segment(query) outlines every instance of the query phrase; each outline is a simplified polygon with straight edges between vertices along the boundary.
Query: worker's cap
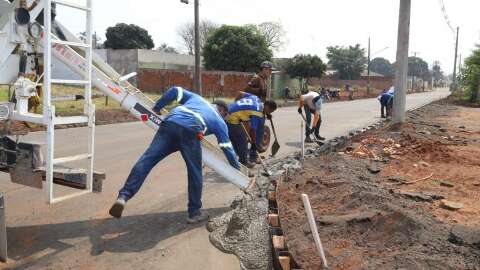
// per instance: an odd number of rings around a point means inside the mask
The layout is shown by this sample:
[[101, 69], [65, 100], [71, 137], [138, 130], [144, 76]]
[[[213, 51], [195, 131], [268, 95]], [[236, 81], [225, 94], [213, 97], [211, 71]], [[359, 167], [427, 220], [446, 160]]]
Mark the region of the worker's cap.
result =
[[272, 62], [268, 61], [264, 61], [264, 63], [263, 61], [260, 67], [263, 68], [261, 69], [266, 68], [271, 69], [272, 71], [276, 70], [273, 66]]

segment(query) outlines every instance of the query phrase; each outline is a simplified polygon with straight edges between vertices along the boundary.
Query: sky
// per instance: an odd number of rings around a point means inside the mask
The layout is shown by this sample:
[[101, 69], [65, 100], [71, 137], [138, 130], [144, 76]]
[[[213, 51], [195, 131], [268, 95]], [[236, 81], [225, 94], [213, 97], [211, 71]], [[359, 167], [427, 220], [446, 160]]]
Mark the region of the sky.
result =
[[[333, 1], [317, 0], [298, 0], [294, 1], [270, 0], [200, 0], [200, 16], [219, 24], [240, 25], [270, 21], [280, 22], [285, 28], [288, 42], [280, 51], [275, 53], [275, 57], [292, 57], [298, 53], [317, 54], [327, 63], [326, 54], [328, 46], [345, 46], [359, 44], [366, 49], [370, 36], [372, 57], [383, 57], [395, 62], [397, 39], [399, 0], [337, 0]], [[194, 13], [193, 3], [186, 5], [177, 0], [93, 0], [94, 8], [94, 29], [104, 41], [106, 28], [122, 22], [136, 24], [146, 29], [153, 38], [156, 46], [165, 43], [182, 50], [182, 43], [176, 29], [187, 22], [192, 22]], [[453, 73], [454, 44], [455, 45], [454, 34], [447, 24], [441, 9], [440, 0], [412, 0], [410, 39], [410, 56], [415, 52], [431, 65], [435, 61], [440, 61], [446, 73]], [[443, 0], [452, 27], [460, 26], [459, 45], [459, 53], [464, 58], [470, 54], [476, 43], [480, 43], [480, 21], [477, 14], [480, 9], [480, 0]], [[81, 14], [62, 7], [58, 9], [58, 19], [75, 33], [81, 32], [85, 29]]]

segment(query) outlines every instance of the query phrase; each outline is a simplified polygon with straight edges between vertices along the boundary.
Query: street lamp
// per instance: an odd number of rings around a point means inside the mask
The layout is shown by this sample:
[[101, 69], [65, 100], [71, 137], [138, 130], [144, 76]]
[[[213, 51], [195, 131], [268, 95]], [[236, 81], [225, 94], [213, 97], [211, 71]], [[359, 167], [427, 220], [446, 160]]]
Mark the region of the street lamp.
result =
[[371, 87], [370, 84], [370, 71], [371, 57], [374, 56], [379, 53], [389, 48], [388, 46], [372, 54], [371, 53], [370, 38], [369, 36], [368, 43], [368, 52], [367, 69], [367, 94], [370, 94]]
[[383, 48], [384, 49], [379, 50], [372, 54], [372, 56], [374, 56], [387, 49], [389, 49], [388, 45], [387, 47]]
[[[201, 95], [202, 95], [201, 77], [200, 58], [200, 42], [199, 19], [199, 0], [194, 0], [194, 48], [195, 59], [194, 82], [194, 87], [197, 92]], [[179, 0], [182, 2], [180, 3], [189, 4], [189, 0]]]

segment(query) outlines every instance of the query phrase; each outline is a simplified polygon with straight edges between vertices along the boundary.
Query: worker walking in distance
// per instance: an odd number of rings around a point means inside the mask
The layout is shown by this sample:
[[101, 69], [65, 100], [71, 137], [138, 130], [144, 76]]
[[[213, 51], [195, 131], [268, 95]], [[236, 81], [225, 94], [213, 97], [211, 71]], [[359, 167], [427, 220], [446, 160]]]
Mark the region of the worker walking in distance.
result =
[[[322, 123], [321, 110], [323, 102], [321, 95], [318, 93], [313, 91], [303, 90], [299, 100], [298, 114], [303, 114], [302, 109], [306, 110], [305, 111], [305, 116], [306, 120], [305, 131], [306, 136], [305, 141], [307, 143], [312, 143], [310, 136], [312, 132], [317, 140], [324, 140], [326, 139], [319, 134], [321, 123]], [[312, 113], [314, 117], [312, 121]]]
[[126, 202], [138, 192], [152, 168], [163, 159], [174, 152], [180, 151], [188, 169], [188, 215], [187, 222], [191, 224], [208, 220], [208, 215], [200, 210], [202, 206], [201, 200], [203, 183], [202, 166], [202, 157], [201, 140], [210, 133], [215, 135], [219, 144], [231, 166], [241, 169], [228, 136], [228, 129], [222, 117], [226, 115], [226, 109], [210, 104], [200, 96], [180, 87], [172, 87], [158, 100], [153, 108], [154, 112], [159, 113], [163, 108], [171, 103], [176, 102], [180, 105], [172, 109], [160, 126], [150, 145], [133, 167], [124, 185], [119, 192], [118, 198], [111, 208], [109, 212], [113, 217], [120, 218]]
[[[235, 151], [239, 157], [240, 162], [249, 168], [253, 168], [256, 164], [251, 161], [258, 159], [257, 149], [262, 148], [263, 138], [263, 132], [259, 134], [263, 129], [261, 126], [265, 117], [271, 117], [271, 115], [277, 108], [277, 104], [273, 101], [267, 100], [263, 103], [260, 98], [249, 93], [241, 92], [242, 98], [231, 104], [228, 109], [228, 114], [225, 119], [227, 123], [230, 138], [233, 144]], [[248, 153], [248, 140], [246, 132], [248, 132], [252, 129], [251, 142], [251, 146], [250, 157]], [[250, 127], [249, 129], [245, 124], [249, 123]]]
[[[254, 95], [260, 98], [262, 102], [266, 102], [268, 93], [268, 82], [274, 70], [273, 64], [269, 61], [263, 61], [260, 66], [260, 71], [248, 82], [247, 86], [244, 91], [240, 93], [240, 98], [243, 98], [243, 93], [249, 93]], [[265, 121], [265, 117], [263, 117], [258, 124], [258, 128], [256, 134], [257, 137], [252, 139], [257, 141], [263, 140]], [[250, 162], [254, 163], [258, 163], [258, 156], [255, 149], [252, 146], [250, 149], [250, 156], [251, 158]]]

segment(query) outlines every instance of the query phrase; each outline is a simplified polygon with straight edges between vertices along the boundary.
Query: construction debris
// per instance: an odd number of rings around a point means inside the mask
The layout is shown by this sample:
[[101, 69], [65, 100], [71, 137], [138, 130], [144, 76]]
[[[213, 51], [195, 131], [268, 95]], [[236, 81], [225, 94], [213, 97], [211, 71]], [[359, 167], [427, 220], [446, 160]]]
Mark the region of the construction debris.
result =
[[459, 245], [475, 247], [475, 248], [480, 249], [480, 229], [478, 228], [474, 228], [461, 225], [456, 225], [454, 226], [453, 226], [450, 233], [449, 240], [451, 242]]
[[444, 207], [446, 209], [456, 211], [462, 209], [464, 206], [464, 204], [456, 202], [452, 202], [447, 200], [442, 200], [441, 203], [442, 207]]
[[329, 225], [342, 223], [355, 222], [371, 221], [375, 216], [383, 214], [382, 213], [382, 212], [378, 210], [374, 211], [369, 211], [350, 214], [342, 215], [325, 215], [321, 216], [316, 219], [317, 222], [323, 225]]
[[371, 163], [367, 166], [367, 168], [372, 174], [376, 174], [380, 172], [381, 172], [381, 167], [375, 162]]
[[453, 182], [445, 180], [443, 180], [439, 182], [441, 186], [449, 187], [451, 188], [455, 187], [455, 184]]
[[[353, 136], [351, 144], [337, 150], [337, 155], [333, 149], [305, 162], [302, 170], [293, 172], [282, 182], [277, 192], [280, 215], [280, 223], [289, 249], [296, 263], [304, 269], [321, 269], [312, 239], [312, 235], [308, 233], [307, 222], [302, 215], [303, 208], [298, 198], [298, 193], [306, 193], [310, 195], [320, 234], [329, 253], [327, 257], [333, 269], [363, 269], [480, 269], [480, 251], [460, 246], [467, 240], [448, 241], [451, 226], [448, 222], [479, 224], [479, 218], [466, 215], [462, 220], [462, 213], [479, 213], [473, 206], [478, 198], [478, 190], [461, 188], [479, 183], [478, 176], [478, 142], [451, 133], [450, 122], [437, 124], [431, 120], [423, 120], [426, 115], [444, 115], [451, 107], [440, 104], [433, 104], [408, 115], [410, 123], [399, 129], [389, 126]], [[451, 179], [455, 176], [454, 186], [448, 189], [443, 188], [438, 179]], [[453, 148], [464, 144], [470, 145], [474, 142], [474, 148]], [[418, 129], [417, 119], [426, 124]], [[473, 238], [465, 246], [472, 247]], [[464, 238], [476, 235], [468, 233]], [[440, 131], [440, 126], [447, 131]], [[472, 194], [468, 198], [464, 194]]]

